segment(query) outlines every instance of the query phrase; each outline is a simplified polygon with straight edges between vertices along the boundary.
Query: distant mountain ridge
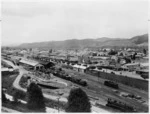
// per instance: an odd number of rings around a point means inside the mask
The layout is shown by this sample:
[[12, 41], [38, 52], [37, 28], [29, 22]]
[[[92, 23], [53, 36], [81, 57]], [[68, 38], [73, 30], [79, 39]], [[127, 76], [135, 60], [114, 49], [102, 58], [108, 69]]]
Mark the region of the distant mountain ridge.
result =
[[131, 37], [131, 42], [135, 43], [136, 44], [141, 44], [147, 42], [148, 44], [148, 34], [145, 34], [140, 36], [136, 36], [132, 38]]
[[123, 46], [127, 47], [128, 46], [148, 46], [148, 34], [143, 34], [145, 35], [141, 35], [133, 37], [129, 39], [113, 38], [109, 38], [105, 37], [94, 39], [83, 39], [81, 40], [75, 39], [60, 41], [51, 41], [45, 42], [29, 43], [25, 43], [20, 45], [19, 47], [28, 48], [55, 48], [64, 49], [79, 48], [96, 47], [110, 47], [115, 46], [119, 47]]

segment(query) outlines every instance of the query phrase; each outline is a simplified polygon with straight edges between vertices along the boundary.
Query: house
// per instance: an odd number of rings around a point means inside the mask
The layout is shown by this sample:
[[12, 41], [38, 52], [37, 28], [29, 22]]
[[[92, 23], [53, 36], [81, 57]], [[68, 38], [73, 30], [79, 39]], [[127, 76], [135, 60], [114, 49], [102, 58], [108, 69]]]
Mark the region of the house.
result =
[[22, 54], [26, 54], [27, 52], [27, 50], [23, 50], [18, 53]]
[[119, 54], [117, 55], [128, 56], [131, 54], [127, 51], [121, 51], [117, 53]]
[[108, 54], [108, 52], [98, 52], [98, 56], [107, 56]]
[[37, 70], [43, 68], [43, 65], [42, 65], [38, 62], [26, 59], [22, 59], [19, 61], [19, 65], [21, 65], [27, 68], [28, 69]]
[[136, 58], [141, 58], [146, 55], [143, 53], [137, 53]]
[[80, 65], [77, 64], [73, 65], [73, 70], [77, 71], [78, 72], [85, 72], [85, 71], [87, 67], [83, 65]]
[[78, 62], [81, 63], [89, 64], [90, 62], [90, 57], [88, 55], [84, 55], [82, 56], [78, 56]]
[[130, 63], [123, 65], [124, 67], [125, 68], [129, 70], [136, 70], [140, 69], [140, 63]]
[[106, 51], [104, 50], [109, 51], [112, 49], [110, 48], [105, 48], [101, 50]]
[[126, 63], [126, 60], [124, 59], [120, 59], [120, 64], [122, 64], [122, 65]]
[[144, 69], [149, 69], [149, 63], [140, 63], [141, 68]]
[[11, 68], [1, 68], [1, 72], [11, 72], [15, 70], [13, 68], [9, 69]]
[[56, 65], [55, 64], [55, 63], [51, 61], [50, 62], [48, 61], [38, 61], [40, 64], [44, 66], [44, 68], [47, 68], [45, 69], [50, 68]]
[[111, 56], [111, 59], [117, 61], [118, 59], [118, 57], [114, 55], [115, 56]]
[[109, 65], [109, 63], [110, 57], [100, 56], [94, 56], [96, 57], [91, 57], [90, 60], [90, 62], [94, 64], [105, 65]]
[[1, 75], [4, 76], [10, 74], [14, 72], [14, 69], [10, 68], [12, 69], [8, 68], [1, 68]]
[[54, 59], [59, 60], [66, 60], [66, 55], [57, 55], [57, 57], [56, 55]]
[[78, 57], [76, 56], [70, 56], [69, 58], [69, 62], [74, 63], [78, 63]]

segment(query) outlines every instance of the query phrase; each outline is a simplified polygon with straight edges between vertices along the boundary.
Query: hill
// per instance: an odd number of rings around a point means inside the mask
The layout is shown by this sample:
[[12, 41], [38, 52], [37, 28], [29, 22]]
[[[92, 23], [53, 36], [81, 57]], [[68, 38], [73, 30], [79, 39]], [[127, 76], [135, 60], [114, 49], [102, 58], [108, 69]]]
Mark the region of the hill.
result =
[[140, 44], [145, 43], [147, 42], [148, 44], [148, 34], [143, 34], [145, 35], [136, 36], [130, 39], [130, 41], [136, 44]]
[[114, 47], [112, 46], [121, 47], [125, 47], [142, 46], [148, 46], [148, 34], [143, 34], [145, 35], [141, 35], [133, 37], [129, 39], [125, 38], [127, 39], [115, 38], [109, 38], [105, 37], [94, 39], [81, 39], [83, 40], [74, 39], [62, 41], [53, 41], [45, 42], [29, 43], [22, 44], [18, 47], [29, 48], [54, 48], [59, 49], [57, 48], [62, 49], [76, 49], [76, 48], [78, 49], [90, 47]]

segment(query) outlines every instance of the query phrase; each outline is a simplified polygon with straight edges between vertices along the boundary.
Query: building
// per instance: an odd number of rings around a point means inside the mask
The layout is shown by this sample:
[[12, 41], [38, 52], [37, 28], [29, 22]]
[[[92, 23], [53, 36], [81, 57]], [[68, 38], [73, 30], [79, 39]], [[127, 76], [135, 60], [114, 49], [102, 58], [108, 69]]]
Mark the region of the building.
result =
[[147, 79], [149, 78], [149, 70], [137, 70], [136, 73], [140, 75], [142, 78]]
[[124, 59], [120, 59], [120, 64], [122, 65], [126, 63], [126, 60]]
[[109, 65], [109, 62], [108, 62], [110, 59], [110, 57], [100, 56], [93, 56], [95, 57], [91, 57], [90, 60], [91, 63], [96, 63], [100, 65]]
[[111, 56], [111, 59], [116, 61], [117, 63], [118, 57], [114, 55], [115, 56]]
[[141, 58], [146, 55], [143, 53], [137, 53], [136, 58]]
[[125, 68], [129, 70], [136, 70], [140, 69], [140, 63], [131, 63], [123, 65], [124, 67]]
[[78, 63], [78, 57], [76, 56], [70, 56], [68, 60], [69, 62], [74, 63]]
[[40, 64], [44, 66], [44, 68], [47, 68], [45, 69], [50, 68], [56, 65], [55, 64], [55, 63], [51, 61], [52, 62], [44, 61], [38, 61]]
[[108, 56], [108, 52], [107, 51], [105, 52], [101, 51], [103, 52], [98, 52], [98, 56]]
[[87, 67], [83, 65], [80, 65], [77, 64], [73, 65], [73, 70], [77, 71], [78, 72], [85, 72], [85, 71]]
[[149, 67], [149, 63], [140, 63], [141, 69], [147, 69], [148, 71]]
[[42, 65], [38, 62], [30, 60], [25, 59], [27, 60], [23, 59], [22, 59], [19, 61], [19, 65], [22, 65], [28, 69], [37, 70], [43, 68], [43, 65]]

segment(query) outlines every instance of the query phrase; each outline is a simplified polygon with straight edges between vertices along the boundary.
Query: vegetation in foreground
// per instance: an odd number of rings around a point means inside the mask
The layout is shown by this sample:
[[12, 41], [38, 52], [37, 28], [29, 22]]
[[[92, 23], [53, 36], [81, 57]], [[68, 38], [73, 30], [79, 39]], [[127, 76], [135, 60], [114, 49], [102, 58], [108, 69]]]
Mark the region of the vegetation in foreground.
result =
[[76, 89], [72, 89], [70, 92], [70, 94], [68, 98], [68, 104], [67, 102], [66, 112], [91, 112], [91, 105], [88, 97], [84, 91], [80, 88], [75, 88]]
[[30, 109], [40, 112], [45, 112], [46, 111], [44, 97], [43, 98], [43, 93], [42, 92], [40, 87], [39, 89], [39, 86], [34, 83], [31, 83], [27, 89], [27, 107]]

